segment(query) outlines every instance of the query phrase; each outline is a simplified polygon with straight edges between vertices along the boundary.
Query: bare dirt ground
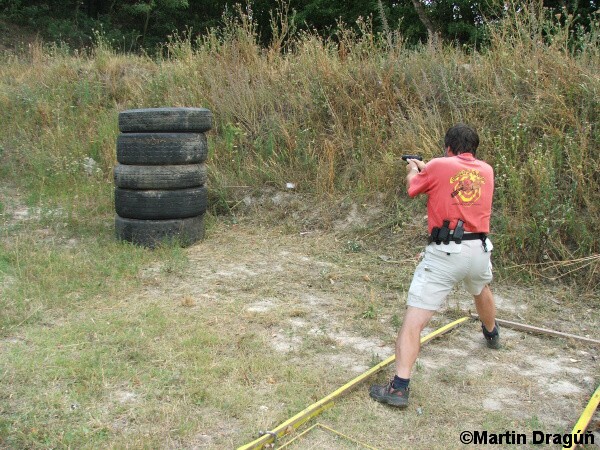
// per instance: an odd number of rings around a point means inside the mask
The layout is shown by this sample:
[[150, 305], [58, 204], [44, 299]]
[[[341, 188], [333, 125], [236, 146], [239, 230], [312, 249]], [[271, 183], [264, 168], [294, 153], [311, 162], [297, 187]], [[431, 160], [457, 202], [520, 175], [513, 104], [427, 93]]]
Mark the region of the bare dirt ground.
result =
[[[149, 297], [174, 293], [198, 299], [199, 308], [219, 308], [232, 303], [239, 307], [239, 331], [262, 335], [265, 359], [278, 359], [310, 371], [322, 371], [324, 378], [337, 380], [327, 387], [315, 385], [315, 394], [303, 404], [308, 406], [393, 354], [393, 342], [405, 306], [406, 292], [420, 247], [406, 246], [400, 234], [365, 241], [349, 239], [348, 228], [366, 224], [378, 215], [372, 209], [349, 203], [327, 231], [301, 226], [291, 230], [289, 217], [282, 218], [283, 227], [262, 226], [255, 214], [233, 225], [220, 221], [210, 230], [206, 241], [187, 250], [190, 264], [176, 283], [158, 284], [140, 295]], [[410, 409], [403, 412], [382, 406], [368, 399], [367, 384], [349, 395], [317, 420], [376, 448], [460, 448], [459, 434], [461, 430], [516, 431], [531, 436], [531, 432], [569, 433], [599, 382], [600, 349], [574, 341], [536, 336], [503, 328], [503, 350], [491, 351], [486, 348], [477, 323], [471, 322], [423, 347], [414, 375]], [[598, 311], [592, 307], [596, 300], [579, 301], [566, 286], [520, 286], [507, 279], [493, 284], [499, 317], [598, 339]], [[271, 429], [302, 409], [284, 415], [282, 399], [257, 390], [252, 419], [255, 430]], [[458, 288], [424, 334], [467, 313], [473, 307], [467, 292]], [[362, 446], [318, 428], [293, 444], [292, 448], [358, 448]], [[226, 443], [217, 430], [206, 430], [204, 446], [217, 448]], [[226, 446], [253, 440], [257, 435], [239, 435], [230, 436]], [[590, 426], [600, 443], [598, 414]], [[391, 367], [372, 381], [384, 381], [393, 373]]]
[[[240, 368], [236, 379], [246, 380], [241, 388], [252, 393], [243, 410], [230, 410], [222, 405], [205, 405], [197, 433], [177, 441], [164, 441], [167, 448], [234, 448], [256, 439], [259, 430], [271, 429], [393, 354], [394, 339], [402, 318], [410, 279], [423, 245], [419, 238], [409, 239], [405, 236], [425, 226], [422, 216], [406, 223], [403, 229], [383, 229], [374, 234], [382, 210], [345, 201], [335, 211], [316, 208], [309, 212], [284, 193], [276, 193], [259, 201], [247, 197], [245, 215], [212, 220], [205, 240], [185, 250], [187, 264], [180, 270], [167, 270], [160, 264], [144, 268], [139, 276], [143, 287], [123, 301], [139, 304], [162, 304], [167, 310], [176, 307], [200, 326], [218, 330], [231, 338], [231, 353], [214, 356], [214, 365], [222, 358], [233, 358]], [[411, 407], [401, 412], [381, 405], [368, 398], [368, 382], [347, 395], [311, 423], [319, 422], [374, 448], [461, 448], [460, 431], [517, 432], [531, 437], [531, 432], [569, 433], [600, 381], [600, 348], [574, 341], [502, 329], [503, 348], [496, 352], [486, 349], [478, 323], [469, 322], [424, 346], [412, 377]], [[506, 276], [492, 283], [500, 318], [599, 339], [599, 320], [596, 295], [579, 296], [572, 287], [556, 284], [524, 285]], [[359, 444], [319, 427], [297, 440], [289, 448], [333, 449], [364, 448]], [[468, 313], [473, 306], [466, 291], [457, 288], [424, 334]], [[140, 400], [125, 388], [113, 394], [123, 404]], [[600, 444], [600, 418], [597, 412], [589, 427]], [[255, 367], [258, 361], [273, 371], [266, 377], [267, 369], [245, 375], [245, 366]], [[290, 398], [288, 389], [300, 384], [307, 398]], [[393, 374], [392, 366], [369, 381], [384, 382]], [[29, 215], [17, 208], [14, 212], [15, 220]], [[258, 347], [243, 347], [248, 335]], [[136, 424], [113, 425], [116, 432]]]

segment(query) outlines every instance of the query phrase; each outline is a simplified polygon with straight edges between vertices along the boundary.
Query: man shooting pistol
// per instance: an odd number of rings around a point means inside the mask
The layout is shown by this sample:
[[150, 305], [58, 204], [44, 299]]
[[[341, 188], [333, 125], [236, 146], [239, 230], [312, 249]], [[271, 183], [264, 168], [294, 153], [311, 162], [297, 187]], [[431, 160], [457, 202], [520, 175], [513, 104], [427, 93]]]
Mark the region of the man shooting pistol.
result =
[[482, 322], [482, 330], [488, 348], [500, 349], [499, 332], [495, 319], [495, 305], [493, 296], [488, 285], [492, 279], [490, 253], [493, 247], [488, 237], [494, 186], [494, 174], [491, 166], [475, 157], [480, 138], [474, 129], [464, 124], [458, 124], [449, 129], [444, 138], [444, 158], [436, 158], [426, 163], [417, 155], [403, 155], [402, 159], [407, 162], [406, 187], [410, 198], [422, 193], [428, 196], [427, 201], [429, 241], [421, 261], [415, 271], [408, 294], [406, 315], [396, 340], [396, 376], [386, 385], [375, 385], [370, 387], [370, 396], [379, 402], [402, 408], [408, 406], [410, 375], [420, 350], [420, 338], [421, 332], [441, 305], [456, 283], [462, 281], [467, 291], [473, 295], [477, 311]]

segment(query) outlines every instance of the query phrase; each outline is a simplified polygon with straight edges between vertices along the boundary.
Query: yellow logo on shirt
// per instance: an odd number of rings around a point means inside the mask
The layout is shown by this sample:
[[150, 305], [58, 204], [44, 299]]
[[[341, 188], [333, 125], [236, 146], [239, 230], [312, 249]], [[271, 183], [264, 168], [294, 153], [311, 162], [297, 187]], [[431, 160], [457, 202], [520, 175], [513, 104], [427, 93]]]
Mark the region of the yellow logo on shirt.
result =
[[479, 170], [469, 169], [471, 170], [462, 170], [455, 175], [450, 180], [450, 182], [453, 186], [453, 191], [450, 196], [453, 198], [458, 198], [460, 202], [466, 206], [470, 206], [481, 197], [481, 193], [482, 185], [485, 184], [485, 178], [480, 175]]

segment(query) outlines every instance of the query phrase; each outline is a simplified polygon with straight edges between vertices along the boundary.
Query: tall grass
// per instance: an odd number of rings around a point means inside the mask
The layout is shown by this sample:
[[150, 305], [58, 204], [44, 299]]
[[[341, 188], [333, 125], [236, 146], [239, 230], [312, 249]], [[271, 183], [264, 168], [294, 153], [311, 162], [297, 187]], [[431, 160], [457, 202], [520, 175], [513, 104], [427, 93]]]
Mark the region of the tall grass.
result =
[[[118, 111], [130, 108], [169, 106], [204, 106], [212, 110], [216, 119], [210, 138], [211, 190], [225, 205], [233, 193], [229, 186], [297, 183], [300, 190], [317, 194], [348, 194], [369, 198], [371, 193], [384, 193], [391, 209], [396, 188], [401, 182], [393, 163], [401, 153], [419, 153], [428, 159], [440, 155], [444, 131], [459, 120], [476, 126], [482, 142], [478, 155], [494, 166], [497, 178], [493, 229], [499, 256], [516, 263], [540, 263], [573, 259], [600, 252], [600, 242], [595, 231], [600, 215], [599, 165], [600, 151], [599, 117], [600, 65], [598, 23], [573, 46], [568, 22], [563, 27], [540, 14], [524, 10], [516, 12], [490, 30], [490, 47], [479, 52], [447, 45], [407, 49], [398, 36], [375, 35], [367, 23], [361, 23], [359, 33], [343, 28], [334, 39], [325, 40], [313, 34], [290, 29], [287, 14], [274, 15], [275, 39], [270, 48], [259, 47], [253, 22], [242, 12], [204, 37], [185, 35], [168, 43], [159, 58], [118, 53], [100, 36], [94, 48], [77, 53], [60, 46], [32, 45], [26, 53], [4, 55], [0, 67], [0, 143], [3, 175], [27, 187], [33, 199], [71, 205], [77, 216], [91, 220], [112, 210], [111, 171], [115, 161]], [[598, 283], [597, 258], [585, 271], [589, 283]], [[85, 158], [95, 159], [99, 169], [90, 174], [84, 167]]]

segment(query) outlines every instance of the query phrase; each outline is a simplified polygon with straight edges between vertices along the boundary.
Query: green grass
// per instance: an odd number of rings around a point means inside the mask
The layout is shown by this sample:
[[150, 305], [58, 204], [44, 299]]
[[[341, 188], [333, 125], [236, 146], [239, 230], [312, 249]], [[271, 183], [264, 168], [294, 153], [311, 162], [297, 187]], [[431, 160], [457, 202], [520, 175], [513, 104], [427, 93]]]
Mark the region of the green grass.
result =
[[[244, 336], [231, 348], [231, 338], [216, 329], [201, 325], [194, 314], [165, 298], [157, 298], [154, 303], [136, 304], [135, 295], [149, 281], [140, 279], [141, 268], [160, 262], [156, 276], [172, 276], [186, 268], [185, 256], [179, 248], [163, 248], [153, 252], [113, 241], [107, 235], [80, 237], [75, 247], [71, 248], [55, 236], [50, 242], [41, 242], [34, 236], [29, 237], [25, 231], [34, 233], [45, 228], [29, 227], [15, 236], [1, 254], [2, 270], [16, 279], [3, 290], [3, 311], [0, 324], [3, 352], [0, 382], [2, 445], [21, 448], [61, 447], [96, 448], [111, 439], [111, 445], [128, 445], [136, 441], [145, 446], [159, 445], [163, 432], [138, 430], [134, 436], [124, 435], [115, 442], [115, 431], [137, 421], [149, 424], [158, 416], [167, 421], [172, 439], [195, 425], [205, 404], [217, 404], [226, 411], [244, 408], [253, 394], [235, 392], [239, 376], [263, 378], [265, 367], [241, 363], [225, 355], [241, 350], [249, 355], [259, 350], [261, 341], [252, 335]], [[210, 364], [217, 378], [235, 378], [223, 389], [208, 389], [202, 374]], [[152, 406], [138, 411], [134, 404], [148, 401]], [[215, 352], [225, 356], [215, 363]]]
[[[132, 295], [142, 284], [140, 268], [161, 261], [161, 272], [168, 273], [182, 268], [186, 258], [179, 247], [166, 247], [153, 252], [115, 241], [112, 235], [112, 224], [106, 220], [82, 224], [76, 219], [42, 210], [39, 216], [3, 232], [0, 254], [0, 288], [2, 295], [2, 313], [0, 317], [0, 338], [3, 371], [0, 377], [0, 397], [3, 405], [0, 409], [1, 445], [16, 448], [68, 447], [91, 448], [104, 445], [112, 425], [104, 422], [103, 413], [94, 410], [96, 404], [110, 404], [110, 414], [128, 414], [128, 408], [113, 398], [106, 398], [108, 388], [116, 384], [125, 394], [150, 378], [158, 380], [149, 396], [162, 396], [172, 381], [173, 372], [164, 367], [154, 367], [154, 362], [165, 359], [163, 348], [159, 345], [167, 332], [179, 329], [166, 316], [159, 306], [146, 304], [143, 309], [127, 312], [127, 305]], [[187, 354], [201, 359], [194, 347], [189, 343]], [[199, 337], [208, 342], [212, 337]]]

